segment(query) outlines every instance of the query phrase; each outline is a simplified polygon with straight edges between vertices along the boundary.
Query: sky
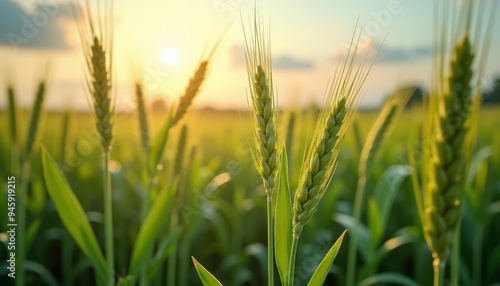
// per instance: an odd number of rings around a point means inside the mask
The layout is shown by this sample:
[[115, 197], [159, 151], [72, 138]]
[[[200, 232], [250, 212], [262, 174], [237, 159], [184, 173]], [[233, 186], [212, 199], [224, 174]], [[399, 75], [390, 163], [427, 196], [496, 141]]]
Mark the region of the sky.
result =
[[[248, 85], [244, 55], [244, 37], [242, 25], [248, 28], [256, 2], [264, 23], [269, 27], [273, 65], [273, 76], [280, 107], [294, 107], [321, 102], [329, 80], [333, 76], [338, 58], [348, 45], [354, 32], [361, 33], [359, 46], [362, 53], [368, 52], [369, 43], [373, 40], [372, 56], [376, 53], [377, 47], [382, 46], [364, 87], [362, 106], [371, 107], [380, 105], [386, 95], [400, 85], [411, 83], [428, 88], [431, 76], [434, 23], [432, 0], [324, 0], [306, 1], [272, 0], [266, 1], [230, 0], [114, 0], [114, 68], [116, 107], [123, 110], [133, 110], [135, 103], [133, 92], [134, 70], [140, 70], [143, 77], [147, 79], [146, 89], [148, 102], [160, 98], [170, 102], [178, 100], [198, 65], [207, 56], [220, 37], [221, 42], [210, 63], [207, 77], [195, 102], [196, 107], [231, 108], [247, 108]], [[87, 109], [89, 98], [85, 88], [84, 60], [77, 28], [69, 1], [64, 0], [0, 0], [0, 106], [6, 106], [6, 82], [13, 82], [19, 96], [18, 103], [22, 106], [31, 106], [36, 86], [46, 66], [50, 66], [46, 107], [50, 109]], [[500, 21], [497, 20], [483, 82], [486, 88], [493, 78], [500, 76], [500, 54], [492, 51], [500, 51]]]

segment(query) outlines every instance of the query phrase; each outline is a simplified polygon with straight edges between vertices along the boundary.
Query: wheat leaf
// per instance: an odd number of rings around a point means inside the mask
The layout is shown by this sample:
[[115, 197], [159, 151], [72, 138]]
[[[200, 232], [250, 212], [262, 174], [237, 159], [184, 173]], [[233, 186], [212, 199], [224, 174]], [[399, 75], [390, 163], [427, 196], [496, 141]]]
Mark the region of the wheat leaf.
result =
[[286, 280], [288, 276], [292, 239], [292, 223], [291, 202], [289, 186], [288, 163], [287, 154], [284, 147], [281, 157], [281, 168], [280, 181], [278, 190], [276, 207], [275, 228], [274, 230], [275, 234], [275, 249], [276, 261], [280, 277], [283, 284], [287, 284]]
[[105, 261], [94, 233], [86, 216], [82, 207], [56, 163], [43, 147], [42, 156], [43, 173], [48, 192], [64, 225], [82, 251], [90, 260], [96, 272], [98, 277], [102, 282], [105, 281], [106, 265]]
[[204, 286], [222, 286], [222, 284], [205, 268], [193, 257], [192, 258], [193, 262], [200, 278]]
[[310, 280], [307, 286], [322, 286], [329, 272], [331, 266], [339, 250], [346, 232], [348, 230], [345, 230], [330, 249], [318, 266]]

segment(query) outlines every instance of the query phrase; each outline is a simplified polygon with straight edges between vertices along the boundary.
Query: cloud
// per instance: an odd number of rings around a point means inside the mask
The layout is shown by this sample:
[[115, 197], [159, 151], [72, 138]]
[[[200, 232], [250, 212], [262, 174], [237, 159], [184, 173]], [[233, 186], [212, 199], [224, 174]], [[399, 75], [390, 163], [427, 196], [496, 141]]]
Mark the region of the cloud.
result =
[[62, 20], [72, 20], [73, 18], [70, 4], [39, 4], [30, 12], [26, 11], [18, 4], [10, 0], [0, 0], [0, 45], [8, 46], [15, 49], [22, 48], [57, 49], [69, 49], [71, 46], [66, 39], [66, 31]]
[[311, 61], [303, 60], [296, 59], [290, 56], [286, 55], [282, 56], [281, 56], [274, 58], [272, 63], [273, 67], [273, 68], [285, 70], [309, 69], [313, 68], [314, 65]]
[[[381, 47], [381, 43], [377, 42], [373, 43], [369, 42], [359, 43], [357, 47], [357, 54], [356, 63], [361, 64], [366, 58], [369, 63], [378, 52], [376, 60], [377, 63], [401, 63], [424, 59], [432, 56], [432, 46], [418, 46], [411, 48], [404, 48], [385, 46]], [[350, 48], [352, 53], [352, 48], [349, 44], [344, 44], [334, 52], [332, 57], [329, 57], [331, 61], [336, 63], [340, 60], [343, 60], [348, 53]]]
[[[287, 55], [283, 55], [279, 56], [272, 56], [272, 63], [273, 69], [280, 70], [297, 70], [310, 69], [314, 67], [314, 63], [312, 61], [297, 59], [291, 56]], [[244, 48], [240, 45], [233, 45], [230, 50], [231, 61], [234, 66], [245, 66], [245, 57]]]
[[380, 52], [377, 58], [378, 62], [388, 63], [399, 62], [406, 62], [426, 58], [432, 55], [432, 51], [431, 47], [418, 47], [410, 49], [406, 49], [387, 47], [383, 47]]

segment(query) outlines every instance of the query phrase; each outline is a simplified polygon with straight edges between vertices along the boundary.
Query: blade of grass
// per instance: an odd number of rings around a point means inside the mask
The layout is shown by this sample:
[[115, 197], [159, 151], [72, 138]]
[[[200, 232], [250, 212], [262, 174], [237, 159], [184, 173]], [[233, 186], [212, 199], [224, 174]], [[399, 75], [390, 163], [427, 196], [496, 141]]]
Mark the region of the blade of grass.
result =
[[397, 273], [379, 273], [364, 280], [358, 285], [363, 286], [364, 286], [384, 284], [394, 284], [406, 286], [416, 286], [420, 285], [413, 280], [401, 274]]
[[129, 268], [129, 272], [132, 276], [136, 276], [142, 268], [147, 266], [148, 255], [156, 240], [156, 239], [162, 228], [162, 223], [166, 222], [165, 217], [168, 217], [171, 211], [171, 202], [174, 191], [177, 188], [178, 180], [175, 180], [170, 186], [162, 191], [157, 197], [140, 230], [133, 248], [132, 255]]
[[153, 174], [157, 168], [158, 165], [161, 161], [166, 145], [168, 138], [169, 132], [171, 125], [173, 112], [173, 108], [171, 107], [166, 119], [164, 121], [160, 130], [156, 135], [153, 140], [151, 144], [148, 161], [148, 165], [150, 169], [151, 174]]
[[193, 262], [200, 278], [204, 286], [222, 286], [222, 284], [205, 268], [193, 257], [192, 256]]
[[382, 232], [385, 232], [389, 219], [389, 215], [393, 204], [396, 197], [398, 193], [400, 186], [405, 178], [411, 174], [411, 167], [407, 165], [393, 165], [386, 169], [377, 183], [375, 187], [373, 192], [373, 196], [379, 208], [381, 217], [382, 228]]
[[291, 202], [289, 186], [288, 163], [287, 153], [284, 147], [281, 158], [281, 163], [280, 182], [277, 197], [275, 219], [275, 226], [274, 230], [275, 234], [275, 251], [276, 261], [282, 284], [286, 285], [287, 283], [288, 274], [290, 259], [290, 254], [292, 242], [292, 223]]
[[369, 198], [368, 203], [368, 226], [370, 230], [370, 257], [372, 253], [377, 247], [383, 235], [383, 226], [381, 216], [381, 209], [377, 202], [374, 198]]
[[64, 225], [85, 255], [89, 258], [97, 274], [98, 279], [102, 284], [106, 278], [106, 263], [94, 233], [80, 203], [74, 194], [65, 178], [55, 162], [45, 149], [42, 150], [42, 158], [43, 172], [48, 192]]
[[348, 231], [345, 230], [330, 249], [318, 266], [310, 280], [307, 286], [319, 286], [323, 284], [328, 274], [332, 264], [339, 250], [346, 232]]
[[153, 278], [162, 265], [163, 262], [169, 255], [173, 251], [176, 244], [178, 242], [181, 235], [181, 228], [176, 228], [178, 229], [171, 230], [167, 236], [163, 240], [160, 244], [156, 253], [152, 259], [148, 270], [148, 280], [153, 279]]

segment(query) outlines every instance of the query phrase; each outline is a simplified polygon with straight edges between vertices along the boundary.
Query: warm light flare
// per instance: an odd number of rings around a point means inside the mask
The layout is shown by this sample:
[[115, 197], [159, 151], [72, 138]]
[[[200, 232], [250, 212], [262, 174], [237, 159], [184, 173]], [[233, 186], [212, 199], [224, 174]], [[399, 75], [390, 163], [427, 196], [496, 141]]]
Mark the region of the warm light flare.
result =
[[165, 49], [164, 49], [161, 55], [162, 61], [165, 65], [170, 66], [176, 65], [180, 60], [180, 53], [178, 49], [174, 47], [170, 47]]

